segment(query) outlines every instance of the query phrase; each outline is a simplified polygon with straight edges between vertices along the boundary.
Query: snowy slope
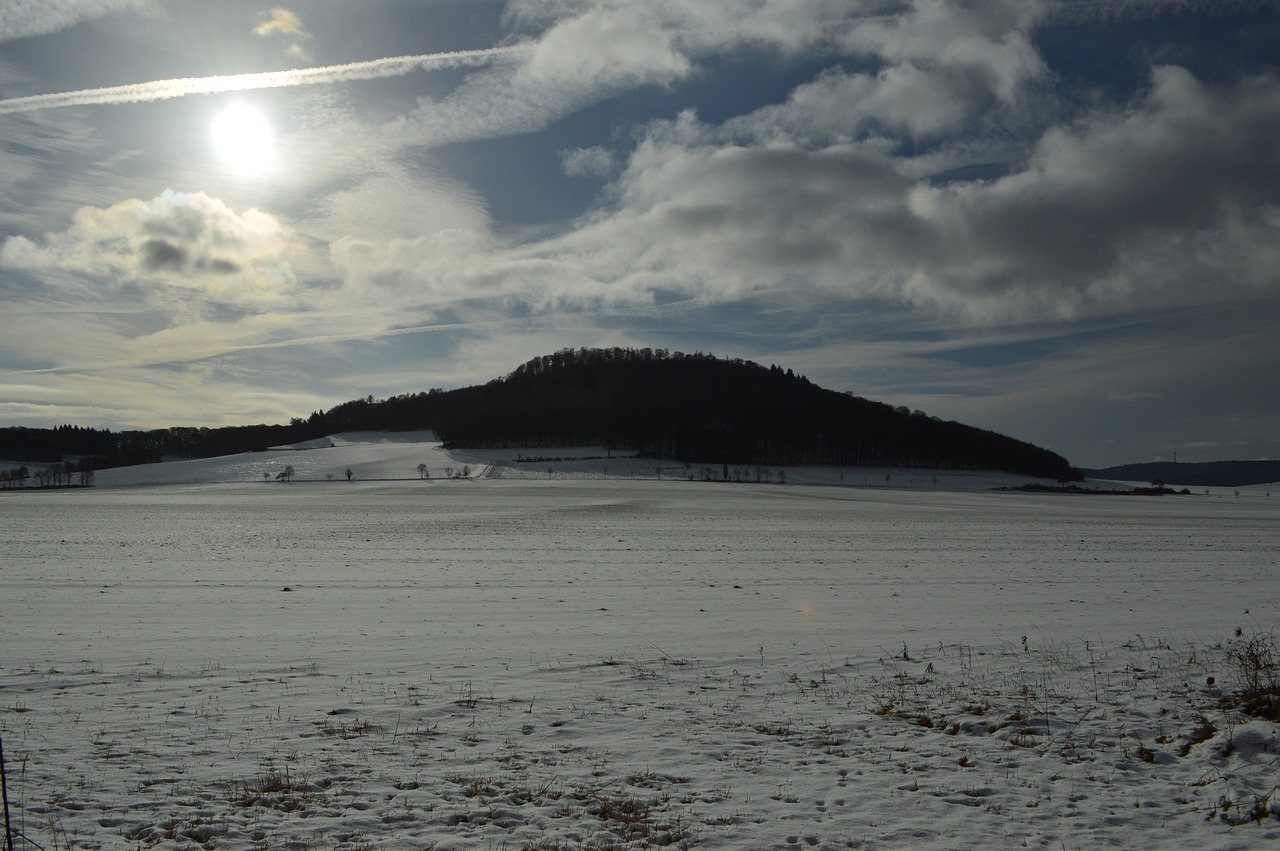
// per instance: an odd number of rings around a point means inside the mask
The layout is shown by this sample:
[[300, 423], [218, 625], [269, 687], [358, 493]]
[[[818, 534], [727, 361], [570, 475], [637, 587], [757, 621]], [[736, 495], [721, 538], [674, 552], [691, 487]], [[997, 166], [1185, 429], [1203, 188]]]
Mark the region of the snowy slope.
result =
[[[625, 459], [534, 462], [446, 453], [425, 437], [380, 443], [345, 435], [332, 447], [217, 459], [182, 468], [187, 475], [244, 475], [240, 483], [122, 487], [145, 476], [91, 489], [0, 494], [0, 720], [17, 829], [44, 848], [991, 848], [1252, 848], [1280, 840], [1280, 731], [1225, 699], [1238, 687], [1243, 649], [1272, 647], [1279, 618], [1280, 503], [1256, 494], [1177, 498], [1071, 497], [962, 489], [967, 477], [914, 483], [906, 470], [868, 484], [806, 484], [706, 483], [656, 474], [620, 481]], [[417, 481], [416, 464], [489, 470], [491, 478]], [[257, 464], [270, 460], [315, 480], [263, 485]], [[364, 464], [354, 482], [327, 483], [325, 470]]]
[[[95, 482], [98, 487], [169, 484], [272, 482], [287, 465], [294, 468], [294, 481], [346, 481], [346, 470], [351, 469], [354, 481], [419, 479], [418, 464], [425, 464], [429, 478], [440, 479], [468, 468], [472, 477], [543, 480], [594, 479], [602, 478], [684, 480], [721, 479], [726, 471], [722, 465], [686, 464], [670, 460], [643, 459], [615, 453], [604, 447], [570, 447], [535, 450], [523, 449], [445, 450], [431, 432], [358, 432], [341, 434], [267, 451], [193, 460], [168, 462], [97, 471]], [[818, 484], [901, 489], [983, 490], [1004, 486], [1013, 487], [1038, 480], [997, 471], [942, 471], [849, 467], [781, 467], [733, 466], [728, 469], [730, 481], [767, 483]]]

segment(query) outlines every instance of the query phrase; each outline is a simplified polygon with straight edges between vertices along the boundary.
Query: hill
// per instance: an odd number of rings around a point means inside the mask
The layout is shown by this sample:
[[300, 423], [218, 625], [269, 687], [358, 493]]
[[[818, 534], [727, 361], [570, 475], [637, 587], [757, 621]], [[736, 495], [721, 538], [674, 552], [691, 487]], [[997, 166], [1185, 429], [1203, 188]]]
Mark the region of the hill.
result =
[[340, 430], [376, 427], [433, 429], [449, 447], [546, 447], [595, 444], [634, 451], [642, 455], [718, 464], [824, 464], [1002, 470], [1047, 478], [1079, 478], [1064, 457], [1005, 436], [819, 387], [789, 370], [701, 354], [669, 353], [659, 349], [568, 349], [529, 360], [508, 375], [481, 386], [390, 399], [377, 404], [367, 400], [340, 405], [326, 416]]
[[1195, 463], [1157, 462], [1131, 464], [1082, 471], [1087, 477], [1126, 481], [1149, 482], [1159, 480], [1165, 483], [1192, 486], [1231, 487], [1270, 483], [1280, 481], [1280, 460], [1255, 460], [1251, 461], [1226, 461]]
[[1039, 477], [1076, 480], [1081, 477], [1062, 456], [1013, 438], [813, 385], [808, 379], [778, 367], [661, 349], [567, 349], [533, 359], [487, 384], [447, 391], [433, 390], [378, 400], [371, 397], [350, 401], [291, 423], [216, 429], [179, 428], [119, 433], [74, 427], [0, 430], [0, 457], [12, 460], [49, 460], [73, 456], [98, 468], [177, 458], [209, 457], [304, 441], [340, 432], [433, 430], [448, 447], [531, 448], [596, 444], [649, 456], [706, 464], [789, 465], [829, 464], [944, 469], [993, 469]]

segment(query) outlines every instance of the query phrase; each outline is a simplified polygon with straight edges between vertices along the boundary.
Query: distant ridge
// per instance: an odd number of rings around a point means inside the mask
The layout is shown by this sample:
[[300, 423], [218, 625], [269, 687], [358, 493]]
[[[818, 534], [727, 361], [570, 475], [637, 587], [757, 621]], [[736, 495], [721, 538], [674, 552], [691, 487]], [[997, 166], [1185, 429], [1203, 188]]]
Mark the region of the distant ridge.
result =
[[1086, 469], [1081, 471], [1089, 478], [1110, 479], [1124, 481], [1150, 482], [1159, 480], [1167, 484], [1231, 487], [1270, 483], [1280, 481], [1280, 460], [1255, 460], [1251, 461], [1225, 461], [1192, 463], [1178, 462], [1153, 462], [1122, 465], [1098, 469]]

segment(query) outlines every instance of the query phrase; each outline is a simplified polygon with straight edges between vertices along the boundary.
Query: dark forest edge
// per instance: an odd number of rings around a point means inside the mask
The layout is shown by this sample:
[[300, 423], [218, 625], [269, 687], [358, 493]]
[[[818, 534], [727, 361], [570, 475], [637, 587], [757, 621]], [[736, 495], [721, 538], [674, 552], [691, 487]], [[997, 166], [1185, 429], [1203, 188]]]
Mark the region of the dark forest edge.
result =
[[446, 391], [437, 389], [376, 400], [370, 395], [283, 425], [255, 425], [214, 428], [186, 427], [120, 432], [66, 425], [50, 429], [0, 428], [0, 456], [9, 462], [58, 460], [75, 471], [258, 451], [350, 431], [433, 431], [450, 448], [543, 448], [561, 446], [602, 445], [650, 457], [721, 464], [885, 466], [942, 469], [992, 469], [1063, 481], [1083, 479], [1062, 455], [1007, 436], [817, 386], [793, 371], [743, 360], [644, 348], [566, 349], [535, 358], [487, 384]]

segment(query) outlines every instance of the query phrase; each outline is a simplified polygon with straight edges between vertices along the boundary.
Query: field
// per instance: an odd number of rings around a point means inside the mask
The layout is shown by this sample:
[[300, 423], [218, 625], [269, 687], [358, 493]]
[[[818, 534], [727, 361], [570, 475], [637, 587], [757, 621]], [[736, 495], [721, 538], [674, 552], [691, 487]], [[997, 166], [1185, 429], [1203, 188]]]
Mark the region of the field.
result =
[[157, 847], [343, 849], [1162, 847], [1249, 848], [1280, 838], [1280, 726], [1242, 712], [1234, 696], [1250, 673], [1273, 677], [1280, 609], [1280, 501], [1259, 490], [1152, 498], [1001, 493], [917, 473], [812, 483], [700, 482], [609, 459], [629, 480], [582, 474], [583, 465], [476, 461], [489, 479], [443, 479], [441, 466], [466, 462], [428, 454], [431, 479], [411, 479], [418, 446], [396, 448], [406, 481], [374, 481], [373, 450], [329, 457], [339, 471], [366, 459], [351, 483], [307, 466], [321, 453], [296, 453], [304, 481], [264, 483], [257, 468], [228, 477], [205, 467], [202, 483], [123, 487], [172, 465], [102, 475], [95, 489], [0, 494], [0, 721], [17, 849]]

